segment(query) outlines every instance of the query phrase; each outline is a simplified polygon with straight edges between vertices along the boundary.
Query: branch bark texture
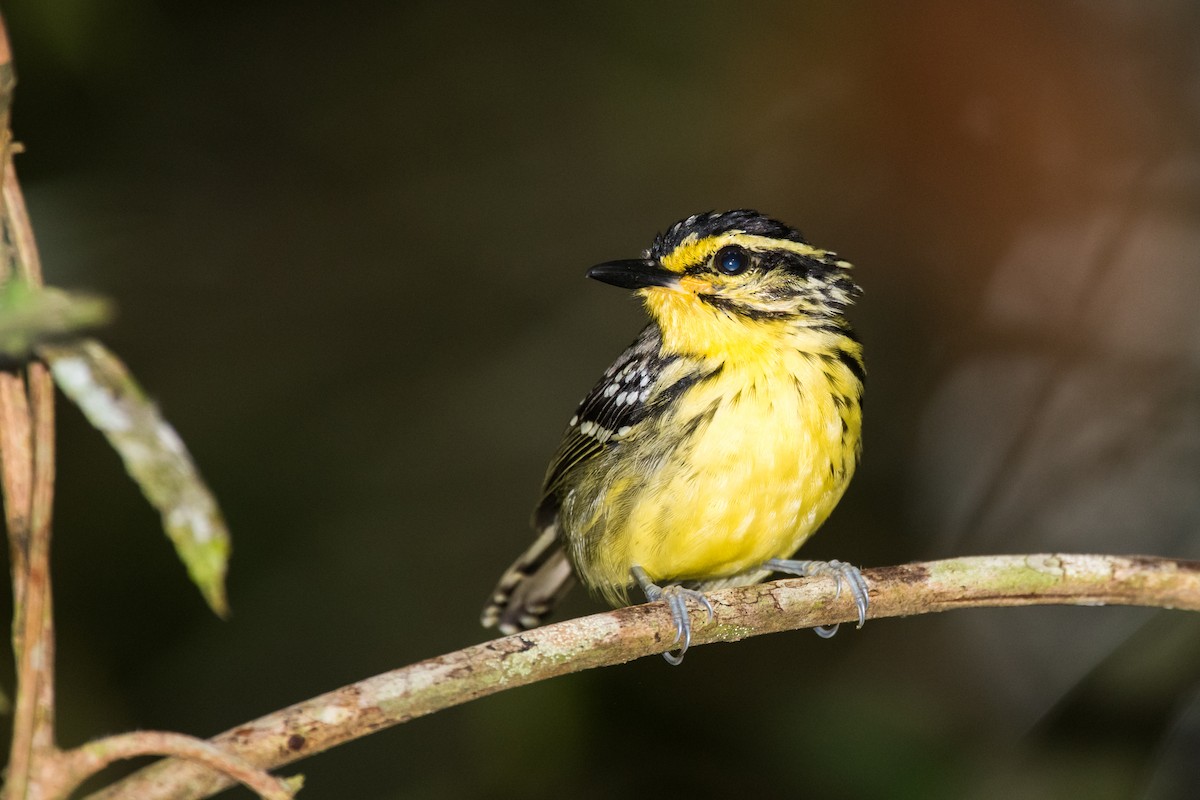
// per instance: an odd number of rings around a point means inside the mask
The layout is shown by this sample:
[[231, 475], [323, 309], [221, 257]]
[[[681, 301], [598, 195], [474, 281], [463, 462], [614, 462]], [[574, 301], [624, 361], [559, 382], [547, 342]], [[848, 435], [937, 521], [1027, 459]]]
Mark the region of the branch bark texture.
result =
[[[672, 623], [665, 605], [658, 602], [575, 619], [476, 645], [352, 684], [226, 731], [209, 741], [263, 769], [287, 764], [383, 728], [491, 694], [573, 672], [621, 663], [671, 649]], [[1040, 605], [1133, 605], [1200, 611], [1200, 562], [1145, 557], [1051, 554], [964, 558], [863, 570], [870, 587], [870, 619], [905, 616], [964, 608]], [[833, 579], [790, 579], [708, 593], [716, 617], [706, 625], [704, 611], [693, 611], [693, 646], [735, 641], [756, 635], [856, 620], [849, 593], [837, 598]], [[198, 765], [173, 759], [157, 763], [94, 795], [89, 800], [204, 798], [232, 784], [230, 779]]]
[[[14, 600], [13, 642], [17, 674], [10, 755], [3, 792], [6, 799], [36, 797], [33, 780], [41, 761], [54, 753], [54, 638], [49, 567], [52, 503], [54, 484], [54, 394], [50, 374], [42, 364], [30, 364], [26, 369], [0, 373], [0, 481], [4, 502], [4, 517], [9, 543]], [[0, 229], [0, 283], [17, 278], [32, 286], [42, 286], [40, 261], [12, 158], [15, 148], [8, 123], [15, 76], [6, 30], [0, 18]]]

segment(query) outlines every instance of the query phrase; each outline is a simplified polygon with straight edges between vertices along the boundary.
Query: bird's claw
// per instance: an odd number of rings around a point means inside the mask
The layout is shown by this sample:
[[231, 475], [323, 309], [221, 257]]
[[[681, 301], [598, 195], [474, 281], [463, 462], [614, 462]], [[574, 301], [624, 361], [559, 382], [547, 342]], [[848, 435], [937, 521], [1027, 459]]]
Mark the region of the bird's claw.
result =
[[[860, 569], [850, 564], [836, 560], [826, 562], [801, 560], [773, 559], [764, 564], [764, 568], [802, 577], [813, 577], [826, 576], [834, 578], [836, 582], [835, 599], [840, 598], [843, 586], [847, 586], [856, 606], [858, 617], [857, 627], [861, 628], [865, 624], [869, 601], [869, 588]], [[824, 638], [829, 638], [837, 632], [839, 625], [821, 626], [814, 628], [815, 632]]]
[[701, 605], [706, 609], [707, 621], [712, 621], [714, 614], [714, 610], [708, 598], [701, 592], [676, 585], [670, 585], [660, 590], [658, 598], [651, 598], [655, 600], [665, 600], [671, 612], [677, 635], [671, 644], [678, 644], [681, 638], [684, 640], [683, 651], [690, 645], [690, 621], [687, 605], [689, 599]]
[[691, 640], [691, 626], [688, 605], [689, 600], [705, 607], [708, 623], [714, 618], [714, 609], [710, 601], [702, 592], [677, 585], [659, 586], [651, 581], [642, 568], [635, 566], [632, 571], [634, 576], [649, 602], [665, 601], [671, 614], [676, 634], [671, 646], [682, 643], [677, 656], [670, 652], [662, 653], [664, 660], [673, 665], [679, 665], [690, 646]]

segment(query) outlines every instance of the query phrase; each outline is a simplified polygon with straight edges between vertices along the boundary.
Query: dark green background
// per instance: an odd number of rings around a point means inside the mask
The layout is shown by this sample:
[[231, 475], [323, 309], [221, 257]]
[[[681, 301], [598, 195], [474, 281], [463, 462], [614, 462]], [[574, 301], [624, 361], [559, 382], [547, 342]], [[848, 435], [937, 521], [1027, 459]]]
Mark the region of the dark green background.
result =
[[[927, 2], [501, 4], [3, 1], [20, 80], [12, 119], [27, 152], [18, 161], [50, 283], [113, 297], [121, 316], [105, 334], [176, 424], [221, 501], [234, 533], [230, 622], [208, 614], [116, 458], [74, 409], [63, 407], [55, 548], [62, 744], [139, 726], [208, 735], [342, 684], [483, 640], [476, 616], [496, 577], [530, 538], [525, 524], [547, 459], [575, 403], [643, 323], [634, 301], [583, 276], [593, 262], [637, 255], [660, 229], [690, 212], [751, 206], [784, 219], [855, 263], [866, 292], [853, 317], [866, 343], [869, 372], [864, 465], [844, 501], [805, 554], [872, 565], [986, 552], [1079, 551], [1200, 557], [1200, 13], [1192, 2], [971, 4]], [[900, 798], [1190, 797], [1200, 783], [1194, 755], [1200, 739], [1200, 622], [1186, 615], [1098, 608], [989, 611], [874, 622], [826, 642], [802, 632], [694, 650], [679, 670], [656, 659], [543, 683], [421, 719], [303, 762], [307, 798], [606, 797], [620, 795]], [[600, 609], [579, 594], [562, 615]]]

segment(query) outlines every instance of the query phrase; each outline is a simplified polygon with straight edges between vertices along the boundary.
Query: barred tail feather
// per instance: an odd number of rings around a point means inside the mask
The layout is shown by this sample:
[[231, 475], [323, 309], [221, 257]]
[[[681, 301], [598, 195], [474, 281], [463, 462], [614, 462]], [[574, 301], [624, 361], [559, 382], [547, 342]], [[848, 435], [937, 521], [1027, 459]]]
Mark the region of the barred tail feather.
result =
[[485, 627], [497, 627], [502, 633], [510, 634], [538, 626], [575, 582], [569, 562], [557, 536], [557, 525], [549, 525], [534, 543], [502, 576], [481, 615], [480, 622]]

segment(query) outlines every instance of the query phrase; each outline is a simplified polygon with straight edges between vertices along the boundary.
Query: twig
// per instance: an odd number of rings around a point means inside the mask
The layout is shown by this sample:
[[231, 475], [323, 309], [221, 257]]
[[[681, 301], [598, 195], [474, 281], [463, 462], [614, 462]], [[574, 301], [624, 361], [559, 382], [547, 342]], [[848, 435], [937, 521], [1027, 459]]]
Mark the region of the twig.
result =
[[[13, 737], [4, 793], [11, 800], [32, 796], [31, 777], [38, 768], [38, 759], [54, 755], [54, 643], [49, 570], [50, 526], [54, 479], [54, 396], [50, 375], [43, 365], [31, 364], [22, 375], [8, 372], [0, 376], [0, 480], [3, 484], [6, 523], [9, 537], [14, 596], [13, 640], [17, 664], [17, 690], [13, 721]], [[0, 266], [0, 281], [17, 277], [36, 287], [42, 284], [40, 261], [12, 160], [13, 147], [8, 118], [15, 79], [6, 31], [0, 19], [0, 179], [3, 207], [4, 257]]]
[[[255, 720], [214, 737], [211, 742], [264, 769], [283, 765], [390, 726], [487, 695], [569, 673], [625, 662], [670, 649], [672, 624], [664, 604], [648, 604], [568, 621], [473, 646], [358, 682]], [[864, 570], [870, 586], [870, 617], [874, 619], [976, 607], [1043, 605], [1135, 605], [1200, 611], [1200, 562], [1141, 557], [1040, 554], [967, 558]], [[849, 621], [857, 617], [848, 595], [836, 599], [832, 579], [788, 580], [708, 593], [717, 615], [706, 625], [702, 611], [693, 615], [693, 646], [738, 640], [756, 635]], [[151, 766], [92, 796], [88, 800], [181, 800], [205, 797], [230, 785], [230, 779], [190, 763], [170, 759]]]
[[91, 742], [77, 749], [61, 753], [57, 756], [53, 771], [60, 785], [42, 787], [48, 796], [64, 797], [86, 778], [118, 760], [150, 755], [172, 756], [209, 767], [248, 787], [266, 800], [291, 800], [302, 783], [299, 778], [279, 779], [254, 766], [241, 757], [227, 752], [212, 743], [179, 733], [154, 731], [138, 731], [113, 736]]

